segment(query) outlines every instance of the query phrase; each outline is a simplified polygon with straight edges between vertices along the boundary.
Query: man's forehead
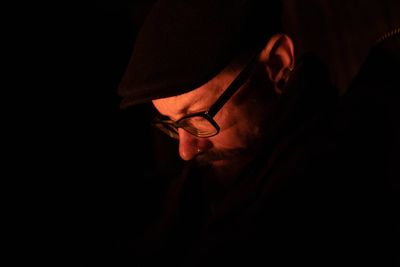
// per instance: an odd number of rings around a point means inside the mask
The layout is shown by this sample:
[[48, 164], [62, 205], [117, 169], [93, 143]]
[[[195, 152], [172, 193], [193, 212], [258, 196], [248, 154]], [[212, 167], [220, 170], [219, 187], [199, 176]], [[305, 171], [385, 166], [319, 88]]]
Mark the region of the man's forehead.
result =
[[161, 114], [171, 117], [177, 117], [188, 114], [205, 110], [209, 108], [216, 100], [220, 96], [224, 90], [235, 77], [234, 73], [231, 70], [225, 69], [215, 77], [205, 84], [193, 90], [183, 94], [166, 98], [157, 99], [152, 101], [154, 106], [158, 109]]
[[193, 90], [186, 93], [175, 96], [153, 100], [153, 104], [157, 107], [162, 106], [174, 107], [178, 113], [185, 113], [194, 106], [200, 104], [204, 103], [213, 98], [220, 91], [220, 87], [216, 81], [211, 82], [206, 84]]
[[232, 81], [240, 70], [235, 68], [235, 69], [229, 66], [222, 70], [222, 71], [209, 81], [205, 84], [190, 91], [186, 93], [166, 98], [157, 99], [152, 101], [172, 102], [184, 102], [190, 100], [196, 101], [200, 101], [204, 98], [213, 97], [219, 96], [219, 95]]

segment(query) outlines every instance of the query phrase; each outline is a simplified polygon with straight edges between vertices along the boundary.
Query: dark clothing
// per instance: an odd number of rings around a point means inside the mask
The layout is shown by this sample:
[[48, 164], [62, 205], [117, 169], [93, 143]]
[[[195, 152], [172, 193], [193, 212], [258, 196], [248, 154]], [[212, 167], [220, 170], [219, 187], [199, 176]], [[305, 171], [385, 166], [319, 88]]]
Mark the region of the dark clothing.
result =
[[[317, 222], [311, 219], [312, 212], [319, 211], [319, 207], [310, 208], [309, 203], [319, 206], [316, 196], [322, 192], [318, 185], [324, 180], [318, 176], [308, 177], [307, 169], [314, 168], [310, 165], [322, 150], [331, 150], [323, 133], [327, 119], [335, 108], [337, 100], [335, 91], [328, 82], [327, 75], [323, 68], [317, 60], [310, 58], [298, 66], [279, 102], [274, 110], [273, 120], [268, 127], [269, 131], [266, 146], [235, 183], [218, 203], [210, 203], [207, 199], [207, 192], [204, 188], [200, 170], [189, 166], [185, 174], [178, 178], [170, 188], [166, 211], [160, 225], [150, 230], [151, 237], [147, 236], [148, 246], [142, 247], [145, 253], [150, 246], [158, 257], [145, 257], [143, 264], [157, 265], [159, 260], [170, 263], [175, 266], [207, 266], [221, 264], [225, 266], [234, 263], [246, 266], [260, 262], [273, 262], [298, 259], [292, 252], [309, 241], [307, 230], [301, 230], [305, 226], [309, 228], [319, 227]], [[301, 255], [306, 259], [310, 256]], [[286, 252], [289, 247], [291, 252]]]
[[398, 240], [400, 240], [399, 200], [400, 192], [400, 91], [400, 83], [398, 77], [400, 73], [400, 37], [398, 28], [397, 34], [380, 42], [373, 48], [347, 93], [342, 99], [335, 124], [334, 135], [339, 157], [335, 174], [339, 183], [347, 187], [349, 202], [348, 210], [353, 209], [353, 231], [357, 247], [361, 250], [358, 254], [367, 266], [400, 266], [400, 248]]
[[374, 49], [348, 93], [338, 101], [321, 65], [315, 59], [308, 59], [298, 66], [275, 110], [266, 146], [219, 201], [209, 201], [201, 170], [191, 165], [172, 184], [169, 189], [165, 211], [159, 222], [146, 231], [142, 242], [138, 242], [137, 257], [140, 266], [157, 266], [161, 265], [182, 266], [228, 266], [232, 264], [243, 266], [287, 266], [291, 264], [310, 266], [343, 265], [395, 266], [397, 249], [393, 244], [398, 236], [398, 222], [396, 218], [399, 176], [399, 142], [399, 126], [397, 116], [400, 104], [397, 78], [399, 61], [398, 37], [386, 41]]

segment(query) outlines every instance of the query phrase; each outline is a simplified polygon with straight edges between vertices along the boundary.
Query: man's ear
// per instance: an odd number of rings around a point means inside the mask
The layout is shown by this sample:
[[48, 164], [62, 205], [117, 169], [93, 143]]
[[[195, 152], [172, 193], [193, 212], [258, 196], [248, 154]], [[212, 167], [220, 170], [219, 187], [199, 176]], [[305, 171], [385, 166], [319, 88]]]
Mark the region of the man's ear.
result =
[[282, 34], [276, 34], [270, 39], [263, 50], [260, 55], [260, 62], [264, 64], [267, 74], [269, 78], [272, 82], [274, 86], [275, 91], [281, 95], [283, 86], [287, 82], [288, 75], [293, 68], [295, 63], [294, 48], [293, 42], [289, 36]]

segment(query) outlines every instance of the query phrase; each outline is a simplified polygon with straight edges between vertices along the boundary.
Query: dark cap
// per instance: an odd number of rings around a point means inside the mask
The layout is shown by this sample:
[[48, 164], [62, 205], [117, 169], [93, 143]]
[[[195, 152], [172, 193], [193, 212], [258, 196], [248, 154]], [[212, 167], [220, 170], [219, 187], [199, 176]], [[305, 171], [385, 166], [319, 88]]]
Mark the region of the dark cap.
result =
[[275, 0], [270, 1], [252, 0], [160, 0], [153, 7], [146, 19], [142, 28], [137, 37], [133, 53], [119, 88], [119, 94], [122, 98], [121, 107], [124, 108], [140, 103], [181, 94], [192, 90], [206, 83], [215, 76], [237, 56], [249, 50], [264, 45], [274, 32], [280, 31], [280, 18], [281, 12], [279, 2]]

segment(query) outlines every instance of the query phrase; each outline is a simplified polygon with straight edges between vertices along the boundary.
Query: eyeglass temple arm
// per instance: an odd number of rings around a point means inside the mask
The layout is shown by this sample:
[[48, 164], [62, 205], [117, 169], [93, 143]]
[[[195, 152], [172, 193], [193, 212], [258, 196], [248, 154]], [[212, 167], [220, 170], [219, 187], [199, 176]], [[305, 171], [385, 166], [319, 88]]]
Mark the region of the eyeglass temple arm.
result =
[[234, 80], [223, 93], [209, 110], [207, 114], [213, 118], [220, 109], [232, 96], [243, 84], [248, 77], [252, 69], [252, 68], [258, 57], [258, 53], [254, 54], [249, 61]]

